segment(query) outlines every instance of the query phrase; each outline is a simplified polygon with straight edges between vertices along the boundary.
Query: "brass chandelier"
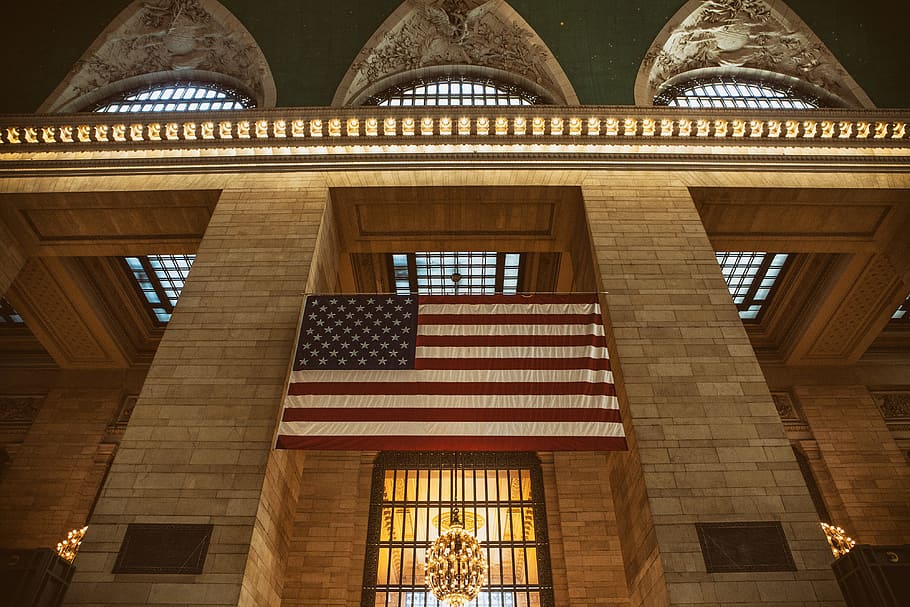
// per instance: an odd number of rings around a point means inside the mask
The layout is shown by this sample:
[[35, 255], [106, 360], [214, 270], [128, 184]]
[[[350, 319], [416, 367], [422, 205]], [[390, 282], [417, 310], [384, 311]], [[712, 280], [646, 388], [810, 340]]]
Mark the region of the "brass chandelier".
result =
[[449, 528], [437, 538], [427, 551], [425, 562], [425, 576], [427, 587], [436, 598], [451, 607], [462, 607], [467, 603], [476, 598], [486, 581], [487, 565], [480, 542], [466, 529], [461, 521], [457, 498], [457, 485], [455, 478], [458, 469], [456, 456], [456, 465], [452, 475], [453, 501]]

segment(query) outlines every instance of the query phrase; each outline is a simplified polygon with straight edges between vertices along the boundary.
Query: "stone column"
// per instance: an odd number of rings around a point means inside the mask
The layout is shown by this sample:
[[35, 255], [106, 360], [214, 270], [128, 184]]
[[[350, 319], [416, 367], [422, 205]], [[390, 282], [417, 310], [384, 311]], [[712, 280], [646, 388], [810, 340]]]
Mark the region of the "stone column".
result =
[[[616, 499], [618, 524], [633, 605], [843, 605], [830, 567], [831, 555], [818, 525], [817, 516], [747, 336], [726, 287], [708, 239], [687, 189], [665, 174], [615, 174], [587, 181], [583, 191], [594, 253], [615, 340], [615, 353], [624, 386], [627, 421], [634, 435], [625, 473], [612, 479], [615, 487], [625, 477], [636, 484], [623, 490], [634, 499]], [[695, 523], [780, 521], [797, 570], [768, 573], [707, 573]], [[654, 542], [657, 550], [647, 553], [649, 542]]]
[[847, 385], [843, 386], [799, 386], [793, 389], [818, 446], [819, 451], [832, 478], [834, 487], [849, 520], [835, 524], [851, 526], [845, 530], [859, 543], [884, 545], [910, 543], [910, 468], [889, 430], [872, 397], [864, 386]]
[[[66, 599], [68, 605], [276, 605], [280, 602], [283, 561], [282, 516], [294, 510], [283, 503], [297, 495], [300, 461], [292, 455], [272, 453], [273, 433], [278, 416], [299, 313], [318, 248], [328, 194], [325, 187], [317, 183], [297, 189], [224, 191], [214, 212], [177, 307], [162, 340], [92, 518], [88, 535], [76, 562], [77, 573]], [[214, 529], [201, 575], [113, 574], [112, 569], [129, 523], [212, 524]]]

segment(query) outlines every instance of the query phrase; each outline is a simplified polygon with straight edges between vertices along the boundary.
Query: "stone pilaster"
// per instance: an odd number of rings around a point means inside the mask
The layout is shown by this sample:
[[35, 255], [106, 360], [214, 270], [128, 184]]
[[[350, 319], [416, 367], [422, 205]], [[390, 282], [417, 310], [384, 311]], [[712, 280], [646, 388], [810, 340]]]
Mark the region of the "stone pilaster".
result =
[[[67, 596], [67, 605], [117, 604], [122, 605], [278, 605], [281, 593], [283, 539], [274, 530], [283, 528], [282, 515], [292, 511], [286, 502], [297, 493], [297, 480], [281, 482], [282, 473], [299, 478], [300, 462], [290, 456], [270, 455], [300, 309], [318, 242], [328, 191], [316, 183], [309, 189], [225, 191], [216, 207], [178, 305], [159, 348], [90, 523], [90, 530], [77, 561], [78, 572]], [[202, 575], [112, 574], [112, 569], [129, 522], [213, 524], [214, 529]]]
[[[641, 462], [640, 491], [647, 502], [617, 500], [617, 514], [633, 605], [843, 605], [830, 568], [831, 556], [818, 525], [817, 517], [746, 334], [729, 295], [698, 213], [686, 189], [666, 176], [640, 173], [587, 181], [584, 194], [595, 259], [610, 316], [627, 404], [627, 420], [634, 433], [633, 450]], [[780, 521], [798, 570], [767, 573], [706, 573], [695, 524], [745, 521]], [[623, 533], [624, 522], [653, 526], [662, 577], [656, 564], [641, 554]], [[650, 510], [650, 520], [635, 522], [642, 507]], [[664, 578], [668, 596], [654, 590]], [[649, 534], [639, 527], [638, 535], [647, 538]]]
[[105, 465], [97, 463], [98, 446], [121, 401], [120, 389], [54, 388], [48, 392], [15, 457], [4, 474], [0, 494], [0, 548], [53, 548], [72, 529], [81, 527], [86, 523]]
[[848, 520], [834, 523], [847, 527], [848, 533], [861, 544], [897, 544], [910, 543], [910, 468], [888, 428], [875, 402], [865, 386], [845, 385], [841, 386], [797, 386], [794, 390], [832, 480], [834, 488]]

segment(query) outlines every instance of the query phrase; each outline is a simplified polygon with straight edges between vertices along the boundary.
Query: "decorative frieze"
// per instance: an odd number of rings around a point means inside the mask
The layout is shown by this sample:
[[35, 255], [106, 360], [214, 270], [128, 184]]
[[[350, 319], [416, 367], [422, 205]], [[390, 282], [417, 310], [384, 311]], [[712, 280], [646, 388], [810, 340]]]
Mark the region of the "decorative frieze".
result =
[[884, 145], [908, 139], [906, 119], [877, 120], [756, 118], [752, 116], [731, 114], [693, 119], [674, 113], [673, 117], [637, 112], [632, 115], [611, 115], [592, 108], [582, 112], [553, 109], [522, 113], [485, 113], [481, 108], [454, 114], [424, 109], [415, 114], [378, 112], [379, 108], [357, 108], [332, 117], [290, 115], [255, 119], [211, 120], [210, 114], [188, 115], [135, 116], [129, 121], [123, 116], [92, 116], [89, 124], [85, 115], [53, 117], [54, 124], [21, 122], [0, 124], [0, 145], [18, 146], [69, 147], [85, 144], [122, 149], [123, 144], [157, 145], [162, 142], [228, 141], [236, 138], [267, 141], [291, 139], [303, 140], [327, 137], [341, 139], [415, 137], [439, 138], [480, 137], [513, 139], [543, 137], [560, 140], [599, 140], [622, 138], [673, 140], [677, 139], [748, 140], [750, 144], [778, 140], [830, 140], [830, 146], [862, 141], [865, 145]]

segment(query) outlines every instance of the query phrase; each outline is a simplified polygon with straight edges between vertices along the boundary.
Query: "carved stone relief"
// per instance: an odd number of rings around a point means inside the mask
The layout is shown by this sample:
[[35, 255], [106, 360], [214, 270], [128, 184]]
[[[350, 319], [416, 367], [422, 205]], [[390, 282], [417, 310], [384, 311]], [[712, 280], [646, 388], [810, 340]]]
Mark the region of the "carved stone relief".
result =
[[114, 417], [110, 422], [106, 430], [103, 443], [114, 443], [119, 444], [120, 440], [128, 425], [129, 420], [136, 405], [138, 398], [135, 394], [124, 397], [117, 412]]
[[0, 397], [0, 424], [5, 425], [9, 424], [14, 425], [31, 424], [37, 415], [44, 397], [40, 396], [16, 396], [12, 397]]
[[886, 421], [910, 418], [910, 392], [873, 392], [872, 395], [882, 414]]
[[783, 421], [801, 421], [801, 417], [792, 400], [789, 394], [785, 392], [772, 392], [772, 397], [779, 416]]
[[83, 109], [69, 107], [75, 101], [118, 82], [147, 74], [164, 73], [179, 79], [181, 73], [204, 72], [225, 76], [241, 84], [263, 105], [273, 104], [275, 97], [274, 81], [264, 56], [253, 38], [240, 22], [215, 0], [151, 0], [143, 2], [135, 2], [127, 7], [76, 63], [61, 85], [42, 107], [43, 111]]
[[[871, 102], [827, 48], [798, 16], [781, 3], [771, 3], [764, 0], [707, 0], [703, 2], [689, 2], [671, 21], [679, 26], [664, 29], [643, 59], [636, 88], [640, 89], [645, 79], [650, 94], [647, 103], [662, 85], [675, 76], [695, 69], [712, 68], [730, 69], [749, 68], [791, 76], [816, 86], [852, 104], [871, 107]], [[636, 99], [639, 104], [646, 102], [637, 95]], [[690, 14], [678, 20], [685, 11]]]
[[524, 20], [502, 0], [407, 0], [404, 4], [385, 22], [356, 58], [336, 94], [335, 103], [348, 104], [375, 83], [394, 75], [437, 66], [474, 66], [499, 70], [519, 76], [546, 91], [559, 103], [578, 103], [567, 79], [549, 49]]

